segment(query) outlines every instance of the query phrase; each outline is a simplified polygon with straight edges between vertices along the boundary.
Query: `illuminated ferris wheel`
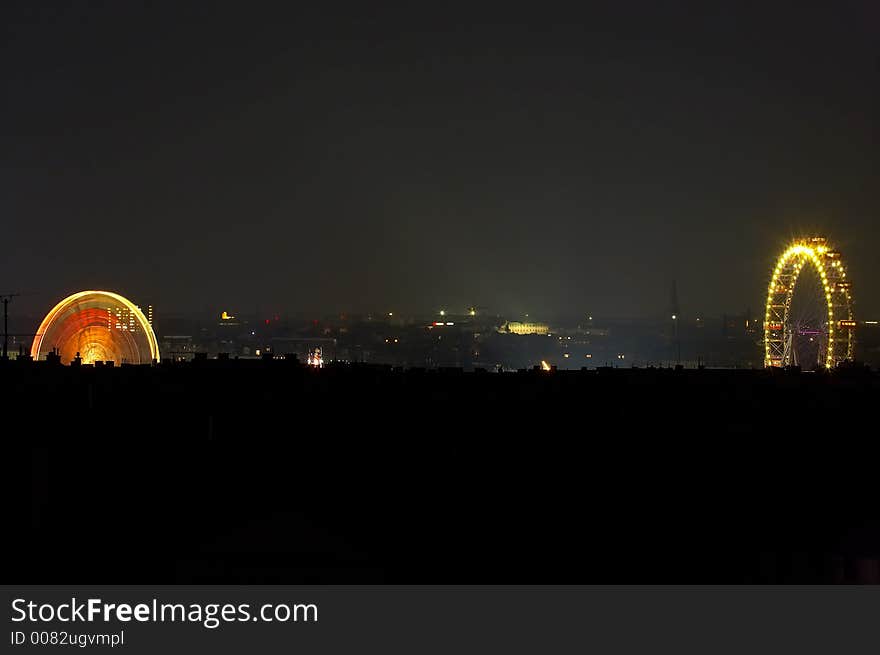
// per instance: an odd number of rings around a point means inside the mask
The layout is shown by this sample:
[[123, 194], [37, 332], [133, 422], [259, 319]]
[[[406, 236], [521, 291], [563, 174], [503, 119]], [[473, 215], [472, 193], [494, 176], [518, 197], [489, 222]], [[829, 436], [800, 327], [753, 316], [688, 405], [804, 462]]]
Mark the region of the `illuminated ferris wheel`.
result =
[[817, 366], [831, 368], [853, 359], [855, 322], [852, 309], [852, 287], [839, 251], [830, 248], [823, 237], [812, 237], [794, 241], [780, 256], [774, 268], [768, 290], [764, 327], [765, 367], [780, 367], [798, 365], [807, 368]]
[[97, 361], [112, 361], [116, 363], [144, 364], [159, 361], [160, 356], [155, 334], [149, 321], [137, 306], [123, 296], [107, 291], [83, 291], [69, 296], [60, 301], [46, 316], [39, 327], [31, 349], [31, 355], [36, 360], [43, 359], [51, 352], [56, 353], [65, 364], [77, 358], [84, 364], [91, 364]]

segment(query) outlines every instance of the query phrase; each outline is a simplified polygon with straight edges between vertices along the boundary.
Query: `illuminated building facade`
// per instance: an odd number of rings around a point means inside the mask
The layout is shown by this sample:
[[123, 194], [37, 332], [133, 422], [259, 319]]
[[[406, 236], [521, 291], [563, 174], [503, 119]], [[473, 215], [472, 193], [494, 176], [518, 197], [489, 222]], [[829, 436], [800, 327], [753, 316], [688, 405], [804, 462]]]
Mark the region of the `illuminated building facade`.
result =
[[34, 360], [45, 359], [47, 354], [57, 351], [62, 363], [68, 363], [79, 357], [84, 364], [92, 364], [97, 361], [108, 361], [133, 364], [148, 364], [160, 359], [158, 344], [150, 322], [137, 306], [122, 296], [108, 291], [84, 291], [72, 295], [59, 302], [46, 316], [39, 327], [31, 348], [31, 355]]
[[508, 321], [505, 325], [501, 327], [499, 331], [513, 334], [524, 335], [547, 335], [550, 329], [548, 324], [529, 322]]

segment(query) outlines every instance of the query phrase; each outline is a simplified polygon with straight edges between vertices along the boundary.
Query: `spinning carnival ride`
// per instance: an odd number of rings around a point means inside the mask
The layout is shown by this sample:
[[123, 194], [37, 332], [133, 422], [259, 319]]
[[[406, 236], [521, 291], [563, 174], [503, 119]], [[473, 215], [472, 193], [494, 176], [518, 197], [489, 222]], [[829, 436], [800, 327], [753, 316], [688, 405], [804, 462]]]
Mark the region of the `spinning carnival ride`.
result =
[[45, 358], [47, 354], [56, 351], [63, 363], [71, 363], [78, 355], [83, 363], [89, 364], [99, 361], [112, 361], [116, 363], [149, 364], [160, 359], [158, 344], [151, 325], [139, 308], [122, 296], [108, 291], [83, 291], [65, 298], [54, 307], [42, 321], [32, 345], [31, 354], [34, 360]]

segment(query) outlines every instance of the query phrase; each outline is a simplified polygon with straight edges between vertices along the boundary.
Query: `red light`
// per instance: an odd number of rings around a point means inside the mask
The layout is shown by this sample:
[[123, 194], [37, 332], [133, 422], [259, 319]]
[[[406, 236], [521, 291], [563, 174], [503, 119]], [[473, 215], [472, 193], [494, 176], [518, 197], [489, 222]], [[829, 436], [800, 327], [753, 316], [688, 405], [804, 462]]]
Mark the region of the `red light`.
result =
[[270, 320], [269, 319], [265, 319], [265, 324], [268, 325], [270, 324]]

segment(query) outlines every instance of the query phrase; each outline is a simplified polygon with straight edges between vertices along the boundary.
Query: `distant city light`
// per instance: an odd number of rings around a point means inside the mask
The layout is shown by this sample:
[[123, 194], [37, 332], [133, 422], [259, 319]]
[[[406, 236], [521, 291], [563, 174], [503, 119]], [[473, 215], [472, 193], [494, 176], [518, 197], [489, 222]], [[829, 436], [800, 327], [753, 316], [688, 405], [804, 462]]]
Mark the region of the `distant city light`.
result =
[[309, 352], [307, 361], [308, 365], [318, 368], [323, 367], [322, 349], [319, 347], [315, 348]]
[[541, 364], [542, 370], [546, 371], [550, 371], [551, 369], [550, 365], [545, 361], [543, 360], [542, 359]]

